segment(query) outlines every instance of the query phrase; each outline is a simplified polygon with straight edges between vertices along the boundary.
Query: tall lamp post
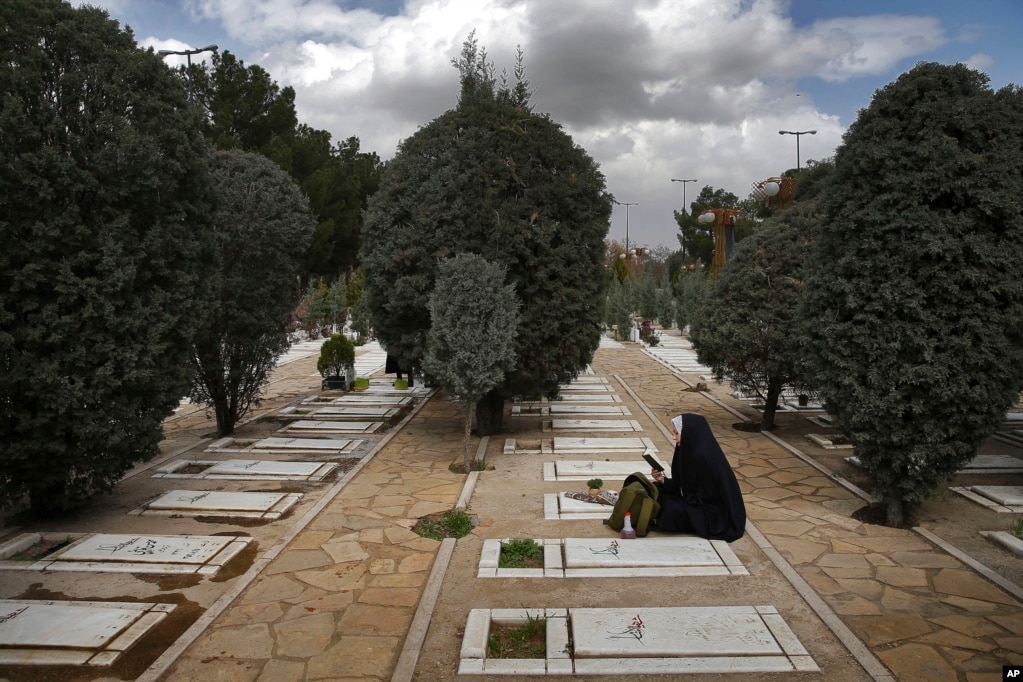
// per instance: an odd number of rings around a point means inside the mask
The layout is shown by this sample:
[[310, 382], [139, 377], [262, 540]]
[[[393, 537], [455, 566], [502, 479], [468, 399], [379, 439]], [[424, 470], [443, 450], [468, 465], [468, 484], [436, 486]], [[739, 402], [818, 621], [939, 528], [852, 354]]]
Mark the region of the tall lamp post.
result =
[[672, 178], [670, 181], [683, 183], [683, 210], [688, 213], [688, 208], [686, 204], [686, 183], [694, 182], [692, 183], [699, 181], [696, 179], [678, 179]]
[[816, 130], [800, 131], [794, 131], [780, 130], [779, 135], [792, 135], [796, 136], [797, 144], [797, 171], [801, 170], [800, 161], [800, 136], [805, 134], [816, 135], [817, 131]]
[[219, 48], [216, 44], [211, 44], [200, 48], [189, 50], [176, 51], [172, 50], [160, 50], [157, 54], [162, 57], [173, 55], [182, 55], [186, 56], [187, 62], [187, 71], [189, 106], [194, 109], [194, 100], [193, 89], [191, 56], [205, 52], [217, 52]]
[[629, 207], [635, 205], [639, 205], [636, 202], [630, 203], [614, 201], [617, 205], [621, 205], [626, 207], [627, 217], [626, 234], [626, 238], [625, 247], [627, 253], [629, 249]]
[[[672, 178], [671, 182], [680, 182], [683, 186], [683, 212], [688, 215], [689, 209], [686, 203], [686, 184], [692, 182], [694, 183], [698, 181], [697, 179], [680, 179]], [[683, 264], [685, 262], [686, 252], [685, 233], [683, 230], [682, 249]]]

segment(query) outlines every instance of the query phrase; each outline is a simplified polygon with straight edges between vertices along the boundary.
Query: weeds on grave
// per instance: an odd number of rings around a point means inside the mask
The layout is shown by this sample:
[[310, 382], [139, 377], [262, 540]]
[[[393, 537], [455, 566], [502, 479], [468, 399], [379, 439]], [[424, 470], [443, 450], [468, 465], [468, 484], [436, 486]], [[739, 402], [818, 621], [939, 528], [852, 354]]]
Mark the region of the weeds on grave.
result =
[[[489, 470], [485, 460], [478, 460], [474, 459], [472, 465], [472, 471], [484, 471]], [[463, 464], [459, 463], [454, 463], [448, 466], [448, 470], [452, 473], [463, 474], [467, 473]]]
[[1023, 539], [1023, 517], [1018, 517], [1011, 523], [1010, 528], [1010, 533], [1019, 539]]
[[543, 547], [530, 538], [512, 538], [506, 542], [502, 542], [499, 560], [499, 568], [534, 568], [543, 566]]
[[522, 623], [503, 625], [491, 624], [491, 629], [488, 638], [488, 653], [491, 658], [518, 659], [546, 658], [546, 618], [540, 617], [535, 617], [527, 611], [527, 620]]
[[432, 514], [421, 518], [411, 530], [422, 537], [438, 540], [449, 538], [460, 538], [469, 534], [474, 528], [472, 518], [463, 509], [455, 509], [436, 514]]

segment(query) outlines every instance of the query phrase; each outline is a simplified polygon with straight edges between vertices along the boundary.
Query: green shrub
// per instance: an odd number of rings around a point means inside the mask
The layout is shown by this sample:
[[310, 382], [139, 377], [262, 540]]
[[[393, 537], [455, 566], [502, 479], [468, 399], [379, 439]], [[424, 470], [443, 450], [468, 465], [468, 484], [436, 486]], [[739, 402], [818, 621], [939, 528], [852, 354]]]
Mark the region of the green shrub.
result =
[[340, 334], [334, 334], [322, 345], [320, 356], [317, 362], [317, 371], [324, 377], [344, 375], [345, 370], [353, 366], [355, 358], [354, 344], [346, 337]]

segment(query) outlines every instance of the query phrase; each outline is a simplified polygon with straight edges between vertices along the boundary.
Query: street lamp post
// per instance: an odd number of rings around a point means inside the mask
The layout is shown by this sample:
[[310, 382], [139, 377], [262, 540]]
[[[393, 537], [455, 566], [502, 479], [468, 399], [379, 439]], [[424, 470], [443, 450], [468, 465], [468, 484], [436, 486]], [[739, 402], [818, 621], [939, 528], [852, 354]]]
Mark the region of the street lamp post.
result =
[[157, 54], [162, 57], [173, 55], [182, 55], [186, 56], [187, 64], [187, 68], [186, 72], [188, 83], [189, 106], [194, 108], [194, 101], [192, 75], [192, 70], [191, 55], [207, 52], [217, 52], [219, 48], [216, 44], [211, 44], [200, 48], [189, 50], [176, 51], [172, 50], [160, 50]]
[[678, 179], [672, 178], [671, 181], [683, 183], [683, 210], [688, 214], [688, 208], [686, 204], [686, 183], [694, 182], [692, 183], [699, 181], [696, 179]]
[[625, 249], [627, 254], [629, 248], [629, 207], [635, 205], [639, 205], [636, 202], [630, 203], [614, 201], [617, 205], [621, 205], [626, 207], [627, 216], [626, 235]]
[[792, 135], [796, 136], [797, 144], [797, 171], [801, 170], [800, 161], [800, 136], [806, 134], [817, 135], [817, 130], [799, 131], [794, 131], [780, 130], [779, 135]]
[[[680, 179], [672, 178], [671, 182], [679, 182], [683, 184], [683, 212], [688, 216], [689, 209], [686, 203], [686, 183], [695, 182], [699, 181], [696, 179]], [[685, 233], [683, 230], [682, 237], [683, 235], [682, 244], [682, 253], [683, 263], [685, 262], [686, 250], [685, 237]]]

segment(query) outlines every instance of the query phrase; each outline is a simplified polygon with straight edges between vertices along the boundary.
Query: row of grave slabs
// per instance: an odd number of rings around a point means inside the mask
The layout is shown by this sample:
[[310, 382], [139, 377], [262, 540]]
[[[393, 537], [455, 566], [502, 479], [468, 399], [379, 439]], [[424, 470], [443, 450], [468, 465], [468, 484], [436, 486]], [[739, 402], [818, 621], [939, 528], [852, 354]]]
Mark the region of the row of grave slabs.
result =
[[[471, 609], [462, 642], [458, 672], [467, 675], [614, 675], [818, 671], [818, 667], [773, 605], [715, 607]], [[599, 435], [505, 440], [504, 454], [550, 454], [557, 459], [542, 464], [544, 481], [584, 481], [593, 478], [620, 482], [636, 469], [636, 459], [646, 451], [658, 452], [653, 440], [645, 437], [605, 437], [599, 433], [643, 431], [636, 421], [620, 419], [630, 414], [607, 379], [585, 374], [563, 390], [560, 402], [521, 402], [513, 408], [513, 416], [551, 418], [540, 422], [541, 432], [562, 430]], [[500, 568], [501, 539], [484, 539], [476, 578], [563, 579], [567, 578], [749, 576], [748, 571], [727, 543], [690, 536], [664, 536], [624, 542], [606, 538], [551, 538], [534, 540], [543, 550], [542, 568]], [[544, 658], [506, 659], [490, 655], [489, 640], [494, 627], [525, 625], [540, 618], [545, 622], [546, 642]], [[545, 494], [544, 517], [547, 521], [607, 518], [611, 508], [562, 493]], [[581, 459], [582, 455], [626, 456], [630, 459]]]
[[[361, 435], [378, 433], [406, 413], [425, 389], [398, 390], [380, 386], [358, 394], [332, 396], [324, 393], [284, 409], [273, 417], [283, 423], [278, 436], [249, 441], [223, 438], [206, 447], [203, 458], [180, 458], [155, 469], [154, 478], [170, 480], [174, 487], [127, 514], [141, 516], [196, 517], [271, 522], [281, 519], [301, 501], [303, 493], [266, 491], [254, 492], [191, 489], [185, 487], [192, 481], [239, 481], [325, 483], [350, 468], [366, 451]], [[168, 602], [85, 601], [30, 599], [0, 599], [0, 666], [87, 666], [97, 670], [111, 667], [177, 610], [178, 604]], [[0, 571], [21, 571], [143, 574], [213, 578], [254, 541], [251, 537], [232, 535], [181, 535], [47, 532], [22, 533], [0, 544]]]

